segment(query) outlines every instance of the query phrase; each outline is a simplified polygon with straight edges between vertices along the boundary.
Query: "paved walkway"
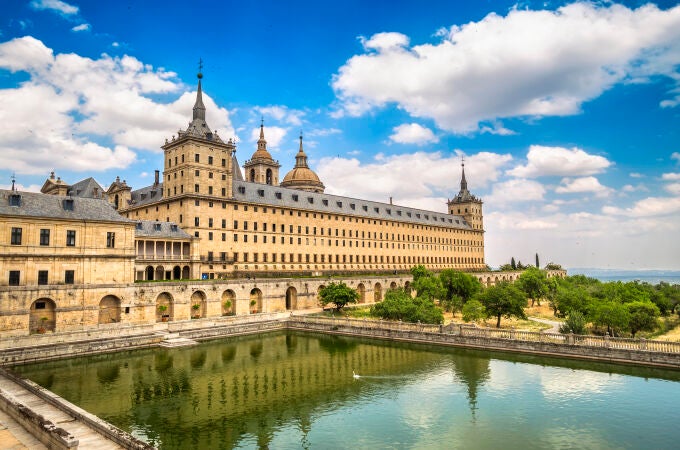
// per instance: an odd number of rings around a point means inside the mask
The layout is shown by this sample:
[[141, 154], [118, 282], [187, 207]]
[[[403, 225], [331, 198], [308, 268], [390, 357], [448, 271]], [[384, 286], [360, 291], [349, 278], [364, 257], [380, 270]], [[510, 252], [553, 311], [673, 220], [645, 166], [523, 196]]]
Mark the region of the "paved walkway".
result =
[[556, 321], [551, 321], [551, 320], [534, 317], [528, 317], [529, 320], [549, 325], [553, 328], [543, 330], [543, 332], [550, 333], [559, 333], [559, 329], [562, 324], [562, 322]]
[[[79, 448], [103, 450], [114, 449], [122, 449], [123, 447], [107, 439], [90, 428], [84, 423], [74, 418], [52, 405], [0, 374], [0, 388], [8, 392], [17, 400], [56, 425], [64, 429], [79, 440]], [[10, 418], [0, 412], [0, 421], [5, 427], [0, 433], [0, 449], [42, 449], [46, 448], [30, 435], [19, 425]], [[12, 436], [1, 434], [6, 431]], [[7, 441], [3, 438], [8, 436]], [[14, 444], [14, 440], [19, 441]]]

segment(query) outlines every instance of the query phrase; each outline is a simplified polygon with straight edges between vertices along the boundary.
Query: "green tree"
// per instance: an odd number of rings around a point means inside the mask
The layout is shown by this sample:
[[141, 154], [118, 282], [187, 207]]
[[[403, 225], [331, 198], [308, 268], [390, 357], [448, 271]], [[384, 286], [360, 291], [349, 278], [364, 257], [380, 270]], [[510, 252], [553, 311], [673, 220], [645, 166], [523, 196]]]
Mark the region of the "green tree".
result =
[[516, 270], [517, 268], [516, 263], [514, 257], [511, 257], [511, 261], [510, 263], [512, 270]]
[[451, 269], [445, 269], [440, 273], [439, 278], [443, 287], [445, 290], [445, 299], [451, 299], [454, 295], [462, 298], [464, 303], [471, 299], [474, 295], [482, 289], [482, 285], [477, 278], [469, 274]]
[[653, 331], [657, 325], [657, 319], [660, 315], [659, 307], [650, 302], [639, 302], [637, 301], [624, 304], [630, 316], [629, 327], [633, 339], [638, 331]]
[[538, 253], [536, 253], [535, 258], [535, 266], [536, 268], [540, 268], [539, 260], [539, 256]]
[[566, 317], [570, 311], [577, 311], [587, 315], [592, 305], [593, 300], [587, 290], [579, 286], [576, 286], [566, 283], [558, 285], [553, 303], [553, 308], [557, 317]]
[[620, 303], [612, 301], [603, 301], [595, 304], [591, 313], [591, 319], [594, 324], [598, 326], [607, 326], [607, 334], [613, 337], [619, 334], [623, 330], [628, 328], [630, 320], [630, 314], [625, 306]]
[[486, 311], [484, 305], [477, 300], [473, 299], [467, 302], [466, 302], [462, 309], [462, 319], [466, 322], [476, 321], [486, 317]]
[[411, 287], [416, 290], [418, 297], [422, 297], [432, 301], [444, 299], [445, 291], [438, 277], [428, 272], [427, 275], [420, 276], [412, 283]]
[[535, 267], [529, 267], [521, 274], [518, 280], [519, 288], [525, 293], [527, 297], [531, 299], [531, 306], [533, 306], [535, 301], [536, 301], [540, 307], [540, 299], [545, 295], [547, 286], [547, 278], [545, 272]]
[[432, 276], [431, 272], [427, 270], [425, 266], [421, 265], [411, 267], [410, 271], [413, 277], [413, 281], [415, 282], [421, 278], [424, 277]]
[[551, 262], [545, 266], [546, 271], [547, 270], [563, 270], [562, 266], [558, 264]]
[[501, 317], [509, 318], [514, 316], [519, 318], [526, 319], [524, 308], [526, 304], [526, 297], [523, 291], [514, 285], [506, 282], [502, 282], [494, 286], [489, 287], [484, 290], [475, 298], [485, 306], [487, 317], [497, 317], [497, 328], [500, 328]]
[[414, 298], [402, 288], [390, 290], [386, 293], [383, 302], [376, 304], [371, 307], [371, 315], [389, 320], [401, 320], [407, 322], [416, 322], [438, 324], [443, 323], [443, 315], [441, 309], [436, 306], [433, 301], [419, 296]]
[[579, 311], [571, 311], [567, 316], [567, 318], [563, 324], [560, 327], [559, 332], [564, 333], [585, 334], [586, 330], [587, 321], [583, 313]]
[[359, 297], [358, 292], [348, 286], [344, 282], [338, 283], [333, 282], [326, 286], [325, 286], [319, 290], [320, 301], [324, 306], [330, 303], [334, 303], [338, 312], [346, 305], [350, 303], [356, 303]]

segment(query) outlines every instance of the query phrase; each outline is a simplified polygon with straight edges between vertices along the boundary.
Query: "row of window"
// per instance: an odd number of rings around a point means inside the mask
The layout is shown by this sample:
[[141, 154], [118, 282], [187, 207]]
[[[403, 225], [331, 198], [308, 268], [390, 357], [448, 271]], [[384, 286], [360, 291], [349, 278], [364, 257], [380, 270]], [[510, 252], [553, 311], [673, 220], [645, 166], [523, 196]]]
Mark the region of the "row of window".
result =
[[[21, 271], [15, 270], [10, 270], [9, 275], [8, 284], [11, 286], [19, 286], [21, 278]], [[45, 285], [49, 284], [49, 271], [45, 270], [39, 270], [38, 273], [37, 285]], [[65, 270], [63, 279], [64, 284], [74, 284], [74, 280], [75, 270]]]
[[[185, 163], [185, 156], [183, 153], [180, 160], [178, 160], [178, 156], [174, 156], [174, 164], [175, 166], [179, 164], [181, 159], [181, 163]], [[194, 156], [194, 163], [200, 163], [200, 154], [196, 153]], [[208, 165], [214, 165], [214, 160], [213, 156], [208, 156]], [[224, 157], [221, 160], [221, 167], [227, 167], [227, 161]], [[173, 162], [172, 158], [168, 158], [168, 167], [171, 167]]]
[[[10, 245], [22, 245], [23, 237], [23, 229], [20, 227], [12, 227], [10, 235]], [[39, 245], [44, 246], [50, 246], [51, 229], [40, 229], [39, 238]], [[76, 230], [66, 230], [66, 246], [76, 246]], [[115, 248], [115, 232], [107, 232], [107, 237], [106, 244], [107, 248]]]
[[[245, 263], [251, 262], [294, 263], [332, 263], [393, 264], [483, 264], [483, 258], [473, 257], [436, 257], [414, 256], [352, 255], [299, 254], [289, 253], [290, 254], [280, 253], [252, 253], [252, 260], [250, 260], [251, 254], [245, 252], [241, 254], [234, 252], [234, 263], [242, 262]], [[208, 260], [213, 261], [211, 253], [209, 251]]]

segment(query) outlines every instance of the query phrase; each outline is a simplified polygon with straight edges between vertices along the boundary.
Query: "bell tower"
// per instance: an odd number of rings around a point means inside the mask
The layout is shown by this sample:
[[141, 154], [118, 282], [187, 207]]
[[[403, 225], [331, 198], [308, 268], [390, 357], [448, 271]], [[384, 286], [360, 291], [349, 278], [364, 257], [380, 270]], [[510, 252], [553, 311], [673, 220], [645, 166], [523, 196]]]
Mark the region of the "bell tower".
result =
[[449, 214], [462, 216], [467, 223], [471, 225], [473, 229], [483, 231], [483, 201], [471, 194], [468, 189], [464, 169], [464, 157], [461, 162], [462, 174], [460, 185], [460, 190], [457, 196], [447, 202]]
[[244, 165], [246, 181], [271, 185], [278, 185], [280, 163], [274, 161], [267, 149], [267, 142], [264, 135], [263, 120], [261, 122], [259, 138], [257, 142], [257, 149], [252, 156]]

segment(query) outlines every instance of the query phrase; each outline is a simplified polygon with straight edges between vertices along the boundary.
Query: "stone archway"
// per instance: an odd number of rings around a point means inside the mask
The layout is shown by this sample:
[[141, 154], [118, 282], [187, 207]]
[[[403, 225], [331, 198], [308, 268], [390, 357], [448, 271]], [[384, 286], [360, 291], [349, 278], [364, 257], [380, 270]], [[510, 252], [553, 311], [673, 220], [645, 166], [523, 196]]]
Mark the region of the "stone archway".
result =
[[359, 283], [357, 286], [357, 293], [359, 294], [359, 298], [358, 299], [359, 303], [364, 303], [366, 302], [365, 291], [365, 287], [363, 283]]
[[172, 275], [173, 280], [177, 280], [181, 279], [181, 268], [178, 266], [174, 266], [173, 271], [173, 277]]
[[262, 312], [262, 303], [263, 295], [261, 290], [257, 288], [253, 288], [250, 293], [249, 310], [252, 313], [257, 313]]
[[374, 288], [374, 302], [380, 302], [382, 299], [382, 287], [380, 283], [375, 283]]
[[99, 304], [99, 308], [98, 323], [101, 324], [115, 323], [120, 322], [121, 310], [120, 306], [121, 302], [119, 298], [113, 295], [108, 295], [103, 297]]
[[29, 333], [43, 333], [47, 331], [55, 331], [56, 327], [56, 305], [54, 301], [48, 298], [41, 298], [34, 301], [30, 306], [29, 323]]
[[273, 183], [273, 175], [272, 170], [268, 168], [266, 171], [266, 184], [268, 185], [272, 185]]
[[319, 286], [317, 290], [317, 305], [321, 305], [321, 296], [320, 294], [321, 290], [325, 288], [325, 284], [324, 286], [323, 284]]
[[411, 283], [408, 281], [407, 280], [404, 284], [404, 288], [406, 292], [410, 294], [411, 290]]
[[171, 294], [164, 292], [159, 294], [156, 300], [156, 322], [163, 322], [172, 321], [174, 318], [174, 300]]
[[286, 303], [286, 310], [293, 310], [297, 309], [297, 291], [294, 287], [290, 286], [286, 291], [286, 297], [285, 301]]
[[182, 270], [182, 273], [181, 278], [184, 279], [189, 279], [190, 277], [190, 270], [189, 266], [184, 266]]
[[398, 288], [396, 287], [398, 287], [396, 282], [392, 281], [390, 284], [390, 289], [393, 290]]
[[225, 316], [231, 315], [235, 315], [236, 307], [236, 297], [234, 291], [230, 290], [227, 290], [222, 293], [221, 301], [222, 307], [222, 315]]
[[193, 318], [202, 318], [206, 317], [207, 304], [206, 299], [206, 294], [202, 291], [199, 290], [192, 293], [190, 301], [190, 309], [191, 307], [190, 316]]
[[145, 270], [145, 279], [149, 281], [154, 280], [155, 269], [151, 266], [147, 266]]
[[158, 280], [164, 280], [165, 278], [165, 271], [163, 266], [157, 266], [155, 272], [155, 279]]

